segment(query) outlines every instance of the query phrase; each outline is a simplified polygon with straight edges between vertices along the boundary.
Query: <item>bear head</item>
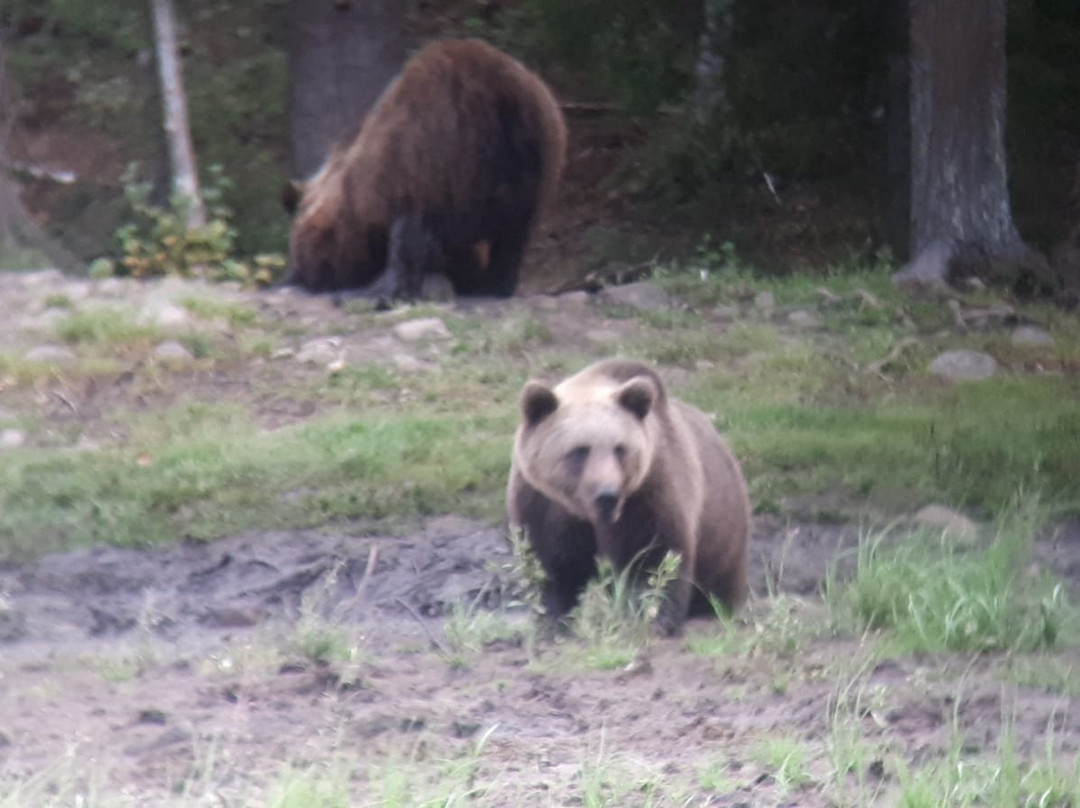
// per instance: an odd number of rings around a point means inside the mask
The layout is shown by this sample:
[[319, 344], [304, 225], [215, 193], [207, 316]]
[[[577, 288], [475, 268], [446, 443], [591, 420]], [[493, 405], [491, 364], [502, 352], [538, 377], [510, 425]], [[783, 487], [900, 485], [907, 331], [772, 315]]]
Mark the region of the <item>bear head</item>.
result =
[[573, 515], [598, 526], [618, 523], [627, 499], [642, 487], [651, 467], [656, 443], [656, 403], [662, 394], [655, 381], [647, 376], [638, 376], [621, 382], [609, 379], [569, 379], [553, 389], [535, 381], [527, 383], [521, 395], [522, 420], [515, 442], [515, 466], [528, 484]]

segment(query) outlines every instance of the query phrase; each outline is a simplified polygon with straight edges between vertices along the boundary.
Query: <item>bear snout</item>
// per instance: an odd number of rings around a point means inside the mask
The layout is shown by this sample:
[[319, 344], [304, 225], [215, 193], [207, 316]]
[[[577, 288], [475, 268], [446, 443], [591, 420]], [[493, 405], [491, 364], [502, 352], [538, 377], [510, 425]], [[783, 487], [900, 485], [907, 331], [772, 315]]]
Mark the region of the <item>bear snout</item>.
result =
[[618, 520], [616, 512], [619, 504], [620, 495], [618, 490], [614, 488], [603, 488], [598, 490], [594, 497], [594, 507], [599, 518], [605, 523], [611, 523]]

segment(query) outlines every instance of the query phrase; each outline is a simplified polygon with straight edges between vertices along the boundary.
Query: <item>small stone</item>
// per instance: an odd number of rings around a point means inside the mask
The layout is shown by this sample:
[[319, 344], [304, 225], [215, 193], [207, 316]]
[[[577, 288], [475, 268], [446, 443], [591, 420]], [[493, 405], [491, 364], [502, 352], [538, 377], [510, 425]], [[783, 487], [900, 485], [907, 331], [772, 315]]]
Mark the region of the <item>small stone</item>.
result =
[[933, 360], [930, 366], [930, 372], [936, 375], [956, 381], [973, 381], [986, 379], [992, 377], [997, 372], [997, 361], [987, 353], [967, 350], [955, 350], [943, 353]]
[[721, 320], [730, 321], [735, 319], [739, 316], [739, 311], [737, 307], [725, 304], [721, 304], [714, 307], [712, 311], [713, 316]]
[[67, 365], [76, 361], [76, 356], [74, 352], [66, 347], [53, 345], [40, 345], [28, 351], [24, 358], [28, 362], [40, 364]]
[[397, 354], [393, 356], [392, 361], [396, 368], [401, 371], [410, 373], [421, 372], [430, 372], [438, 369], [437, 365], [422, 360], [409, 354]]
[[62, 283], [65, 279], [63, 272], [57, 269], [46, 269], [37, 271], [22, 273], [20, 277], [24, 287], [28, 288], [52, 285]]
[[182, 365], [194, 361], [194, 356], [183, 345], [178, 342], [173, 340], [169, 340], [158, 345], [153, 352], [154, 358], [166, 364]]
[[284, 347], [276, 350], [272, 353], [270, 359], [275, 360], [286, 359], [295, 357], [297, 353], [295, 349], [288, 347]]
[[188, 311], [166, 300], [151, 297], [144, 305], [137, 318], [140, 323], [153, 325], [167, 329], [176, 329], [190, 325], [192, 318]]
[[305, 364], [314, 364], [326, 366], [337, 359], [341, 353], [341, 339], [336, 337], [313, 339], [303, 344], [296, 355], [296, 361]]
[[820, 318], [814, 312], [803, 310], [791, 311], [787, 316], [788, 324], [796, 328], [806, 330], [818, 328], [822, 325]]
[[753, 302], [753, 306], [761, 313], [767, 315], [771, 314], [775, 309], [776, 305], [775, 298], [772, 292], [768, 291], [763, 291], [755, 295]]
[[843, 298], [826, 287], [816, 287], [815, 292], [822, 298], [822, 302], [827, 305], [837, 305], [843, 302]]
[[26, 434], [21, 430], [12, 428], [0, 430], [0, 450], [18, 448], [24, 445], [26, 441]]
[[976, 538], [978, 530], [977, 525], [974, 521], [947, 507], [939, 504], [931, 504], [920, 509], [912, 518], [912, 522], [918, 525], [941, 530], [953, 534], [959, 538], [966, 539]]
[[1012, 345], [1018, 346], [1052, 347], [1055, 343], [1054, 338], [1046, 331], [1040, 328], [1029, 326], [1019, 326], [1011, 334], [1010, 341]]
[[597, 296], [599, 301], [605, 304], [623, 306], [643, 311], [654, 311], [668, 308], [671, 304], [670, 296], [656, 284], [646, 281], [634, 283], [606, 288], [600, 291]]
[[452, 339], [452, 335], [440, 318], [432, 317], [404, 321], [394, 326], [392, 330], [395, 336], [406, 342], [417, 342], [423, 340], [445, 340]]
[[63, 293], [69, 301], [74, 302], [83, 301], [90, 297], [94, 289], [94, 285], [87, 281], [73, 281], [68, 283], [64, 286]]

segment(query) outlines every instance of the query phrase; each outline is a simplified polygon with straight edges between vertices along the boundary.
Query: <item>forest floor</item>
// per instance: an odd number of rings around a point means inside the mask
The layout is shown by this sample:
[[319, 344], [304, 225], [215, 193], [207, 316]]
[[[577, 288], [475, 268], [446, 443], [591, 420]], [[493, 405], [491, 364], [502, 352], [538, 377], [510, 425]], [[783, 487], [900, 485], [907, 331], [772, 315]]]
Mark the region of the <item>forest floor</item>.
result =
[[[911, 300], [890, 289], [887, 272], [763, 285], [734, 267], [714, 267], [589, 294], [523, 295], [511, 301], [431, 304], [382, 313], [292, 291], [252, 292], [191, 282], [71, 279], [54, 272], [0, 274], [0, 504], [0, 806], [679, 805], [1078, 805], [1080, 658], [1068, 599], [1080, 598], [1080, 526], [1075, 515], [1077, 333], [1075, 322], [1046, 308], [985, 315], [986, 301]], [[678, 640], [606, 627], [591, 635], [537, 643], [531, 632], [524, 587], [501, 521], [501, 499], [520, 384], [531, 375], [556, 377], [613, 352], [656, 361], [672, 389], [717, 415], [746, 465], [757, 513], [751, 553], [753, 598], [735, 621], [698, 621]], [[928, 502], [977, 503], [934, 540], [945, 577], [992, 547], [1010, 508], [994, 502], [1001, 482], [1040, 488], [1054, 517], [1030, 533], [1031, 549], [1009, 563], [1007, 590], [971, 598], [1006, 602], [1005, 622], [1039, 620], [1050, 640], [989, 648], [897, 644], [898, 628], [869, 629], [849, 614], [844, 588], [860, 580], [868, 540]], [[980, 347], [997, 356], [997, 377], [960, 385], [926, 373], [927, 360], [944, 347]], [[995, 417], [1018, 408], [1046, 414], [1012, 449]], [[1053, 344], [1014, 345], [1018, 322], [1045, 326]], [[904, 430], [924, 414], [945, 443], [937, 448]], [[1008, 600], [1038, 582], [1034, 613]]]

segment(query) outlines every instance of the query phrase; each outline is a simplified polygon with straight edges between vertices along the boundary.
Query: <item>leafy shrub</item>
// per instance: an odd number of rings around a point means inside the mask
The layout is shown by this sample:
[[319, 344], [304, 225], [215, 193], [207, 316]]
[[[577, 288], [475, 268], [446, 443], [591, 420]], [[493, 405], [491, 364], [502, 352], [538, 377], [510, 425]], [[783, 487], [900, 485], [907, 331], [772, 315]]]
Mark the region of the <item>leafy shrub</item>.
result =
[[238, 259], [235, 250], [237, 233], [231, 222], [231, 211], [224, 203], [224, 195], [230, 184], [218, 165], [210, 166], [210, 180], [202, 186], [202, 197], [206, 212], [206, 224], [196, 227], [187, 227], [190, 201], [175, 195], [166, 208], [150, 202], [151, 184], [135, 180], [137, 165], [131, 164], [124, 176], [125, 196], [133, 212], [133, 220], [120, 227], [114, 235], [120, 254], [118, 261], [96, 261], [91, 274], [100, 275], [116, 274], [141, 278], [165, 276], [202, 277], [214, 281], [237, 281], [245, 285], [269, 285], [284, 265], [284, 259], [277, 255], [259, 255], [249, 262]]

